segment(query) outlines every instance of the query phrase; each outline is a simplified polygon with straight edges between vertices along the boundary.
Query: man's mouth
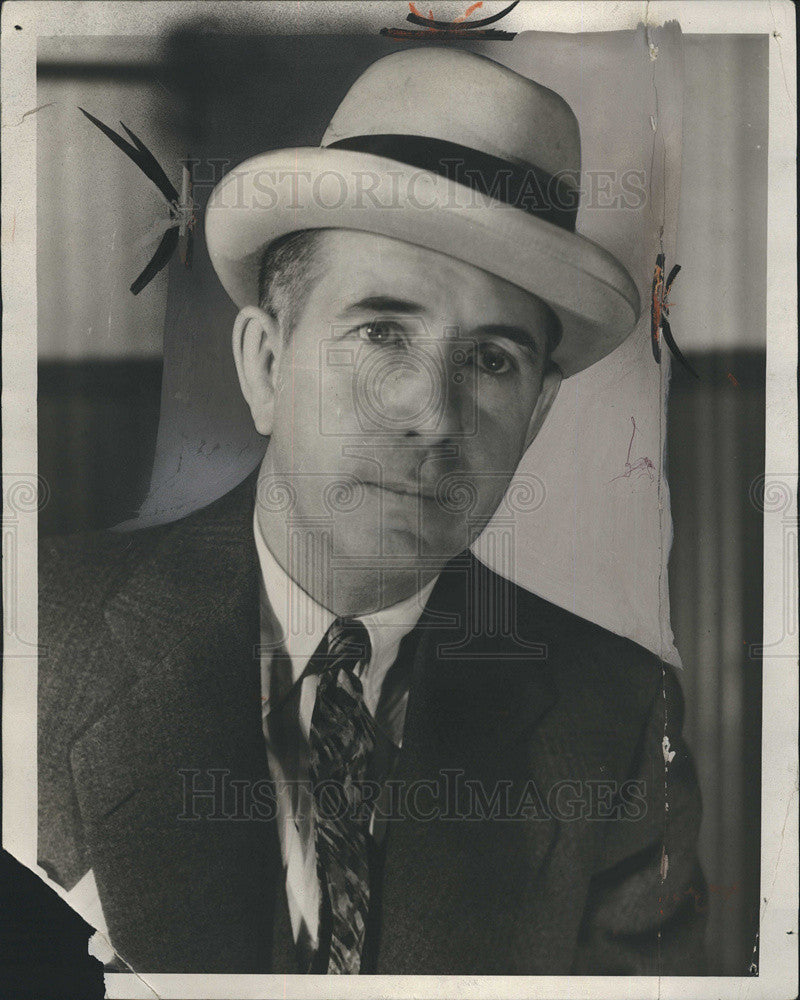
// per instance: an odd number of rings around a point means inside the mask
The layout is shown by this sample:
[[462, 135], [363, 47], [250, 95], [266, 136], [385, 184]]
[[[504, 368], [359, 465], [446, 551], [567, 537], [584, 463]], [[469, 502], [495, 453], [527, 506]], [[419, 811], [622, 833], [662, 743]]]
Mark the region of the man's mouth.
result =
[[435, 492], [433, 488], [421, 488], [415, 484], [391, 482], [370, 482], [364, 482], [364, 485], [375, 489], [384, 491], [401, 496], [419, 500], [435, 500]]

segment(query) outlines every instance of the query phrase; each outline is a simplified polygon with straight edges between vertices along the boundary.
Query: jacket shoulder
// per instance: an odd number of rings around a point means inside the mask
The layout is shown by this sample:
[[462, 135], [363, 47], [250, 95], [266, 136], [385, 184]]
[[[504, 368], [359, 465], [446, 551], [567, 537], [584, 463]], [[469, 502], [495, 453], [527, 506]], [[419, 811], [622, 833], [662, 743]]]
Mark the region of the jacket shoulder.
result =
[[51, 603], [69, 605], [71, 610], [79, 611], [81, 607], [100, 604], [125, 574], [148, 550], [155, 539], [149, 531], [117, 532], [109, 529], [72, 535], [40, 538], [39, 545], [39, 582], [40, 610], [47, 610]]
[[[460, 647], [469, 642], [470, 654], [491, 663], [523, 658], [531, 670], [545, 669], [563, 696], [563, 703], [574, 705], [574, 714], [588, 727], [590, 717], [601, 721], [606, 729], [620, 723], [629, 731], [650, 713], [656, 695], [666, 687], [677, 692], [674, 670], [650, 650], [528, 590], [495, 572], [469, 551], [450, 562], [431, 598], [431, 606], [461, 625], [454, 626], [462, 633]], [[675, 711], [680, 708], [678, 696]]]
[[138, 661], [115, 626], [113, 611], [124, 616], [130, 608], [125, 596], [134, 584], [147, 591], [155, 614], [167, 599], [176, 574], [186, 576], [213, 553], [213, 538], [231, 521], [244, 525], [246, 519], [237, 512], [246, 504], [227, 496], [179, 521], [132, 531], [101, 531], [39, 540], [38, 767], [39, 819], [38, 861], [57, 882], [70, 889], [90, 867], [72, 775], [71, 752], [76, 742], [138, 679]]
[[39, 820], [38, 857], [40, 865], [65, 888], [70, 889], [90, 867], [81, 829], [81, 819], [71, 779], [70, 750], [77, 737], [95, 720], [118, 691], [130, 682], [126, 677], [127, 660], [113, 645], [104, 617], [104, 607], [153, 542], [144, 536], [104, 531], [54, 538], [39, 538], [38, 777]]
[[72, 671], [90, 658], [93, 649], [103, 637], [105, 627], [104, 609], [123, 584], [150, 555], [157, 545], [163, 528], [132, 532], [98, 531], [68, 536], [39, 539], [39, 620], [40, 668], [56, 669], [66, 662]]
[[675, 721], [679, 722], [683, 712], [683, 701], [675, 669], [650, 650], [631, 639], [613, 632], [541, 597], [515, 585], [517, 617], [522, 634], [545, 643], [547, 659], [556, 675], [561, 692], [576, 705], [594, 706], [594, 714], [598, 719], [605, 718], [607, 727], [619, 723], [629, 726], [636, 720], [643, 720], [651, 711], [655, 698], [661, 693], [670, 700]]
[[[182, 518], [153, 526], [123, 530], [108, 529], [64, 536], [41, 538], [39, 544], [39, 598], [40, 630], [43, 619], [45, 627], [68, 625], [70, 619], [97, 621], [97, 614], [132, 574], [148, 564], [161, 549], [169, 549], [173, 555], [178, 553], [190, 559], [195, 550], [201, 556], [205, 536], [230, 520], [237, 521], [237, 516], [246, 505], [251, 487], [249, 478], [227, 494]], [[155, 567], [152, 583], [158, 583], [158, 567]]]

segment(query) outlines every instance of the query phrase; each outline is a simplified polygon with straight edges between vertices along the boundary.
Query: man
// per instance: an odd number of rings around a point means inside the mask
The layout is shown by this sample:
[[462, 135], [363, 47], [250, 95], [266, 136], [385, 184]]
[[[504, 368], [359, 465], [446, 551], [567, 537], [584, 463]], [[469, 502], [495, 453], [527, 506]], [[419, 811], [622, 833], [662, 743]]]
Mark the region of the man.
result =
[[467, 550], [499, 504], [521, 457], [547, 416], [562, 380], [604, 356], [623, 340], [639, 315], [637, 290], [618, 261], [574, 232], [580, 149], [575, 116], [556, 94], [486, 59], [459, 51], [420, 49], [393, 54], [370, 66], [344, 99], [318, 149], [279, 150], [233, 169], [213, 193], [205, 218], [209, 253], [223, 285], [240, 308], [232, 333], [235, 367], [256, 428], [269, 442], [260, 470], [230, 494], [174, 525], [42, 545], [40, 632], [40, 860], [55, 879], [94, 904], [120, 959], [139, 972], [296, 972], [421, 974], [696, 973], [702, 969], [702, 923], [695, 901], [704, 890], [695, 855], [700, 806], [692, 765], [681, 739], [681, 695], [673, 674], [645, 650], [518, 588], [481, 566]]

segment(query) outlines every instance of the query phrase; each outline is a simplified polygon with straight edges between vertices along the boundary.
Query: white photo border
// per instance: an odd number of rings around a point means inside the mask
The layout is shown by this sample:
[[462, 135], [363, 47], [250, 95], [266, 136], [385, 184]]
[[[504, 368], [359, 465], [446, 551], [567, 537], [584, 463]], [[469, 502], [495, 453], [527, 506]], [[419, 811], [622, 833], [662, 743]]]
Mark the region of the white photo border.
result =
[[[502, 22], [509, 31], [601, 32], [678, 20], [684, 34], [769, 34], [768, 252], [765, 497], [775, 490], [789, 497], [793, 514], [764, 505], [764, 626], [760, 952], [757, 977], [355, 977], [334, 982], [325, 976], [252, 976], [108, 973], [105, 980], [108, 997], [200, 998], [301, 997], [403, 997], [604, 998], [738, 998], [742, 1000], [783, 1000], [798, 994], [797, 910], [798, 906], [798, 642], [796, 608], [798, 589], [797, 550], [797, 469], [796, 100], [795, 9], [789, 0], [774, 2], [533, 3], [524, 0]], [[2, 67], [3, 431], [3, 531], [21, 557], [13, 562], [14, 619], [5, 635], [3, 744], [4, 778], [3, 846], [44, 878], [36, 863], [36, 728], [37, 462], [36, 135], [35, 122], [37, 37], [59, 35], [159, 35], [193, 15], [203, 18], [215, 32], [238, 31], [256, 22], [260, 31], [294, 34], [350, 29], [377, 32], [383, 25], [402, 24], [408, 7], [400, 0], [376, 2], [182, 2], [9, 2], [3, 6], [0, 51]]]

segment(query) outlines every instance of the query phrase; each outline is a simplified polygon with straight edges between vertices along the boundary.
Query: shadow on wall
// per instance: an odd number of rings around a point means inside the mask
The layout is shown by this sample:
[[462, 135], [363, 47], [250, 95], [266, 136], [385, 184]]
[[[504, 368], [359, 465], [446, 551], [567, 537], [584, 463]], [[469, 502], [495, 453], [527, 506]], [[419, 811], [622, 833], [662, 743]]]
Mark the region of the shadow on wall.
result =
[[42, 535], [63, 534], [108, 527], [134, 516], [147, 491], [154, 457], [161, 395], [162, 365], [160, 360], [126, 361], [53, 362], [38, 365], [38, 470], [49, 486], [49, 499], [39, 515], [39, 530]]
[[762, 661], [750, 651], [762, 641], [763, 597], [763, 512], [753, 498], [753, 486], [763, 472], [765, 453], [765, 353], [705, 354], [690, 358], [703, 379], [697, 382], [673, 364], [667, 435], [668, 473], [675, 536], [670, 561], [670, 596], [675, 640], [685, 668], [681, 679], [686, 698], [686, 735], [697, 765], [704, 806], [700, 845], [705, 874], [709, 883], [708, 970], [711, 975], [747, 975], [758, 961], [761, 788], [761, 705]]

